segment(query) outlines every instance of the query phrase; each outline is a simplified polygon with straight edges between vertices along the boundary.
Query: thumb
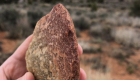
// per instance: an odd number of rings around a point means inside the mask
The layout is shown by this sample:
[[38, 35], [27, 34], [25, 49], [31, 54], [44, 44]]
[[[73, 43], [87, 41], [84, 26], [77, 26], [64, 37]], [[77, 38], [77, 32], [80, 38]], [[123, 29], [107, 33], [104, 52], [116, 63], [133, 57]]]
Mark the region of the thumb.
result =
[[33, 74], [30, 72], [26, 72], [23, 76], [17, 79], [18, 80], [35, 80]]

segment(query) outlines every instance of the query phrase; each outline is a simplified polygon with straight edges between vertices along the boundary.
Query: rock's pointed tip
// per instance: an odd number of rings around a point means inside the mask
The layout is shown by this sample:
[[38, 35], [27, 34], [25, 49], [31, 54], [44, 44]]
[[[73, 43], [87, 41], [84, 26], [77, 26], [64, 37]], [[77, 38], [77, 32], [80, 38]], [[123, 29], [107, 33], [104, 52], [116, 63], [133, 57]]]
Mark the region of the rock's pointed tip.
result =
[[58, 9], [63, 8], [61, 9], [66, 9], [63, 4], [59, 3], [57, 4], [52, 8], [54, 9]]
[[54, 15], [62, 15], [62, 13], [65, 14], [69, 13], [67, 9], [62, 5], [64, 4], [59, 3], [53, 7], [50, 13], [50, 14], [57, 13]]

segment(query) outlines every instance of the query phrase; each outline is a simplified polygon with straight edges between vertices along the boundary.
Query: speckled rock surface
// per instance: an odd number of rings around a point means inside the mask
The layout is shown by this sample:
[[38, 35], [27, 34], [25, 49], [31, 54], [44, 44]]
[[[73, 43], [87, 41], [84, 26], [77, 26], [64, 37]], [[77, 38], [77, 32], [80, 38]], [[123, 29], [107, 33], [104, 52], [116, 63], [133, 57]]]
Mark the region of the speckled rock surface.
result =
[[30, 44], [29, 48], [26, 53], [26, 57], [27, 69], [28, 71], [32, 72], [35, 77], [36, 80], [79, 80], [80, 73], [80, 69], [78, 51], [78, 46], [77, 39], [73, 22], [66, 8], [61, 4], [56, 4], [58, 5], [54, 6], [50, 13], [40, 19], [37, 23], [35, 29], [33, 33], [33, 38], [31, 43]]

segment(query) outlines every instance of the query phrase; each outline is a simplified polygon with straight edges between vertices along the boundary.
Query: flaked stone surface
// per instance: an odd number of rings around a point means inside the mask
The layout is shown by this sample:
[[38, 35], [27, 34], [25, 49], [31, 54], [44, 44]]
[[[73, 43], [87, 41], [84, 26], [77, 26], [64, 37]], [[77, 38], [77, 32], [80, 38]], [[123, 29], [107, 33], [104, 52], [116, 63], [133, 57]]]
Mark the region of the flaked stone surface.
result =
[[36, 80], [79, 80], [80, 73], [79, 75], [80, 69], [78, 51], [78, 45], [75, 30], [73, 22], [66, 8], [61, 4], [56, 4], [58, 5], [54, 6], [50, 13], [40, 19], [37, 23], [35, 29], [33, 33], [33, 38], [28, 49], [26, 53], [26, 58], [27, 70], [31, 72], [32, 72], [35, 77]]

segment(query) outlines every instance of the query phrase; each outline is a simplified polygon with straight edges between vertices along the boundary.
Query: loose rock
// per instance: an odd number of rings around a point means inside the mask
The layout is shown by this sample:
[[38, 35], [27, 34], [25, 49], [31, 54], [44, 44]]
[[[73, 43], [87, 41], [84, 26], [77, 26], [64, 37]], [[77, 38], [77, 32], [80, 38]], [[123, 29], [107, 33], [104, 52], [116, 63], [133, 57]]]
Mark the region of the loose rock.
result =
[[73, 22], [66, 8], [61, 4], [56, 4], [58, 5], [54, 6], [50, 13], [40, 19], [37, 23], [33, 34], [33, 38], [28, 50], [26, 53], [26, 57], [27, 69], [28, 71], [32, 72], [35, 77], [36, 80], [79, 80], [80, 74], [79, 76], [80, 69], [78, 51], [78, 46], [77, 39]]

